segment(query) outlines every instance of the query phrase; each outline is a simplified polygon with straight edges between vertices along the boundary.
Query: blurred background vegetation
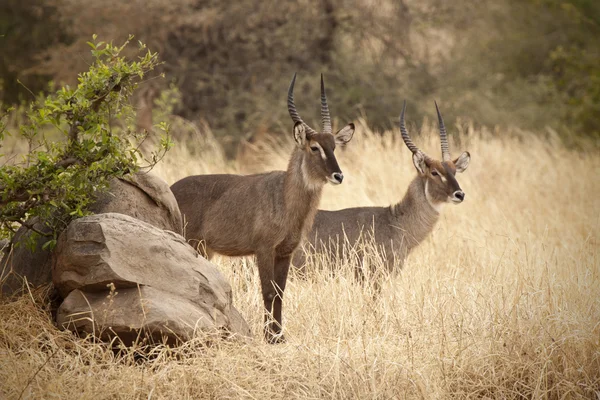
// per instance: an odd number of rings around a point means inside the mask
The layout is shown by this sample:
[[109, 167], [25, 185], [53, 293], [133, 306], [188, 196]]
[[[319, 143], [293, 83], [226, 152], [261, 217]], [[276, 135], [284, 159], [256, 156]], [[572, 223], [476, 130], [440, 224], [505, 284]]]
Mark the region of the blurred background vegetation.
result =
[[[541, 133], [551, 127], [564, 137], [581, 136], [600, 138], [600, 1], [596, 0], [360, 0], [300, 0], [292, 3], [275, 0], [246, 0], [231, 2], [216, 0], [105, 0], [97, 3], [84, 0], [3, 0], [0, 6], [0, 102], [3, 108], [33, 100], [33, 94], [48, 90], [49, 82], [74, 84], [78, 73], [87, 69], [92, 59], [86, 42], [96, 33], [100, 40], [122, 42], [131, 34], [159, 53], [166, 79], [153, 79], [137, 93], [139, 110], [167, 104], [174, 114], [199, 124], [208, 124], [217, 137], [232, 149], [240, 140], [260, 131], [287, 131], [290, 125], [285, 104], [287, 86], [294, 72], [299, 72], [296, 101], [303, 117], [317, 126], [319, 73], [325, 73], [331, 112], [340, 124], [364, 115], [374, 129], [385, 129], [395, 124], [403, 99], [408, 99], [410, 120], [416, 122], [434, 115], [433, 99], [439, 100], [446, 120], [495, 127], [516, 127]], [[139, 112], [138, 125], [142, 128], [151, 126], [152, 114]]]

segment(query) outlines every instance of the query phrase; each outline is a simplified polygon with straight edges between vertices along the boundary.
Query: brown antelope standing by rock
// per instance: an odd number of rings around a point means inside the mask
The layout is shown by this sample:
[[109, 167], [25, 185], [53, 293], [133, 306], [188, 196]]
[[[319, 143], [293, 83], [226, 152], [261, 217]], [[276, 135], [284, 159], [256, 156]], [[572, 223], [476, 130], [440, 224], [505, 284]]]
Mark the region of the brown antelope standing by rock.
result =
[[[388, 271], [401, 267], [409, 253], [429, 235], [439, 218], [442, 205], [446, 203], [459, 204], [464, 200], [465, 195], [456, 179], [456, 173], [465, 171], [470, 161], [470, 154], [464, 151], [458, 158], [451, 160], [447, 136], [442, 116], [436, 103], [439, 124], [442, 154], [442, 162], [431, 158], [414, 145], [406, 129], [404, 119], [406, 105], [405, 101], [400, 118], [400, 128], [403, 140], [413, 155], [413, 162], [418, 174], [410, 184], [406, 193], [399, 203], [386, 207], [360, 207], [331, 211], [318, 210], [311, 232], [308, 236], [308, 249], [335, 258], [340, 258], [345, 244], [351, 245], [355, 255], [364, 256], [358, 246], [360, 240], [372, 238], [385, 261]], [[300, 248], [295, 254], [293, 262], [296, 267], [305, 267], [305, 254]]]
[[[333, 134], [323, 80], [321, 75], [321, 99], [322, 133], [318, 133], [304, 122], [296, 110], [293, 94], [295, 74], [288, 89], [288, 111], [294, 123], [293, 131], [296, 147], [290, 159], [287, 170], [245, 176], [228, 174], [191, 176], [178, 181], [171, 187], [187, 223], [185, 235], [187, 239], [197, 241], [199, 249], [209, 259], [214, 252], [228, 256], [240, 256], [255, 255], [258, 266], [264, 305], [267, 310], [265, 332], [266, 339], [272, 343], [283, 341], [282, 328], [282, 299], [286, 284], [291, 257], [304, 235], [310, 228], [318, 207], [323, 187], [328, 182], [337, 185], [342, 183], [343, 176], [334, 154], [336, 144], [344, 145], [350, 141], [355, 131], [352, 122]], [[272, 313], [274, 322], [269, 319], [268, 313]]]

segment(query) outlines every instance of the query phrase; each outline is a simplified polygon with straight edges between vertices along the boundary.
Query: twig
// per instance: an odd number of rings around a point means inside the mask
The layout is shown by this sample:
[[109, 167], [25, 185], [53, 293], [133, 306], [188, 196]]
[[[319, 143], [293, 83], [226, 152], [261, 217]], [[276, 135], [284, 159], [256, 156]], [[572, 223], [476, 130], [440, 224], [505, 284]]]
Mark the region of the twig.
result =
[[24, 226], [28, 229], [38, 234], [39, 235], [46, 237], [49, 237], [54, 236], [50, 233], [45, 233], [35, 228], [35, 226], [30, 224], [25, 221], [14, 221], [19, 223], [23, 226]]
[[[30, 200], [37, 195], [41, 195], [38, 193], [29, 193], [25, 187], [4, 201], [0, 199], [0, 206], [3, 206], [13, 202], [24, 202]], [[79, 164], [83, 163], [83, 161], [74, 157], [69, 157], [55, 163], [54, 168], [66, 168], [72, 165]], [[5, 192], [5, 187], [0, 185], [0, 193]], [[44, 195], [44, 193], [40, 194]], [[47, 196], [47, 192], [45, 195]]]
[[78, 159], [73, 157], [69, 157], [69, 158], [64, 159], [56, 163], [55, 166], [57, 168], [66, 168], [72, 165], [76, 164], [81, 163], [81, 160]]
[[35, 100], [36, 95], [22, 82], [18, 79], [17, 78], [17, 83], [20, 85], [30, 93]]
[[19, 400], [21, 399], [25, 391], [29, 386], [41, 370], [50, 360], [58, 352], [59, 348], [57, 347], [54, 351], [44, 362], [36, 371], [30, 378], [25, 386], [21, 391], [19, 396], [18, 399]]
[[[10, 198], [6, 200], [0, 200], [0, 206], [4, 206], [12, 202], [22, 202], [26, 201], [32, 197], [27, 192], [23, 191], [24, 192], [17, 193], [13, 196]], [[0, 187], [0, 192], [2, 192], [6, 189], [4, 187]]]
[[68, 136], [70, 141], [74, 143], [78, 141], [78, 135], [79, 131], [78, 128], [81, 124], [79, 120], [75, 120], [77, 121], [73, 121], [70, 127]]

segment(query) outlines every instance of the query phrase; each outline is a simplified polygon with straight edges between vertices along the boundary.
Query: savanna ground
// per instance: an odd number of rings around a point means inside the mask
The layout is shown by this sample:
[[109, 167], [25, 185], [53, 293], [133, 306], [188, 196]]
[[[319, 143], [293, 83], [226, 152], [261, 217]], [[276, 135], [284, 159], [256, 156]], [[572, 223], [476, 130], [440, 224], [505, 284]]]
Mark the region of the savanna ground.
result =
[[[457, 178], [466, 194], [465, 202], [457, 206], [446, 206], [432, 235], [411, 255], [400, 274], [385, 277], [380, 295], [354, 281], [353, 266], [342, 261], [330, 266], [339, 272], [331, 275], [326, 268], [315, 268], [305, 280], [292, 273], [285, 293], [284, 310], [286, 345], [267, 345], [262, 339], [262, 301], [256, 268], [252, 259], [214, 259], [233, 287], [235, 304], [250, 324], [256, 338], [248, 342], [213, 341], [207, 348], [202, 337], [175, 349], [157, 346], [148, 361], [136, 361], [134, 349], [116, 355], [104, 345], [56, 330], [40, 290], [14, 300], [0, 302], [0, 398], [26, 398], [139, 399], [262, 398], [600, 398], [600, 273], [598, 243], [600, 232], [600, 155], [595, 144], [583, 142], [579, 150], [567, 150], [552, 133], [540, 136], [512, 131], [487, 132], [466, 128], [450, 142], [453, 155], [467, 149], [473, 157], [469, 169]], [[397, 131], [376, 135], [360, 120], [354, 139], [345, 150], [336, 150], [346, 178], [340, 187], [326, 187], [321, 208], [333, 209], [360, 205], [388, 205], [401, 199], [416, 171]], [[291, 133], [260, 147], [241, 165], [227, 161], [219, 144], [204, 132], [196, 132], [189, 144], [176, 146], [154, 171], [171, 183], [189, 174], [260, 171], [285, 168], [292, 146]], [[426, 126], [419, 137], [415, 128], [409, 130], [418, 146], [439, 158], [439, 143], [435, 127]]]

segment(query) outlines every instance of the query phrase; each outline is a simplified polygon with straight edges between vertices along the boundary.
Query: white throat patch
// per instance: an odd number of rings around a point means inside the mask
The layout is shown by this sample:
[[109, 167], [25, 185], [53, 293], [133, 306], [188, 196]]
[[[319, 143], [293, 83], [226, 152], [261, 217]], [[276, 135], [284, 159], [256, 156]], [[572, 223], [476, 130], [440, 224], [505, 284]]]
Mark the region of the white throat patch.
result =
[[428, 189], [428, 185], [429, 181], [427, 179], [425, 182], [425, 195], [428, 202], [431, 207], [438, 213], [440, 213], [443, 205], [443, 203], [434, 203], [431, 197]]
[[302, 179], [305, 185], [305, 186], [308, 190], [315, 191], [319, 190], [323, 185], [323, 183], [312, 180], [307, 170], [306, 161], [305, 157], [304, 159], [303, 157], [301, 167], [301, 171]]

